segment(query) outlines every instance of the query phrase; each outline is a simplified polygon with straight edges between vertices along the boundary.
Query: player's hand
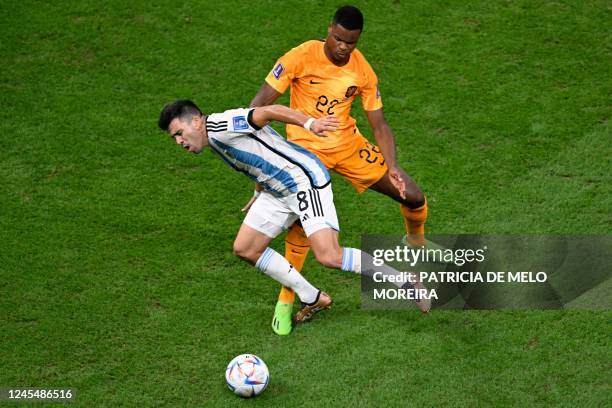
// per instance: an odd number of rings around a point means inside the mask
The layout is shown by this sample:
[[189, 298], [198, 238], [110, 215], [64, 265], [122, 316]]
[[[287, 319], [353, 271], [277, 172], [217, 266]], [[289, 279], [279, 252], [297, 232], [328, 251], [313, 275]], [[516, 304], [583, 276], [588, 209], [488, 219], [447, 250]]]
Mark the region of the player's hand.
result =
[[253, 204], [257, 198], [256, 196], [252, 196], [245, 206], [241, 209], [241, 212], [247, 212]]
[[389, 174], [389, 178], [392, 184], [398, 191], [401, 198], [404, 199], [406, 198], [406, 191], [404, 182], [401, 171], [396, 165], [389, 167], [388, 174]]
[[312, 123], [310, 128], [311, 132], [318, 136], [322, 137], [326, 137], [325, 132], [329, 132], [334, 131], [338, 128], [339, 124], [339, 120], [334, 116], [329, 116], [318, 118]]
[[253, 195], [247, 203], [241, 210], [241, 212], [245, 212], [248, 211], [255, 201], [259, 195], [263, 188], [260, 184], [256, 184], [255, 187], [254, 193]]

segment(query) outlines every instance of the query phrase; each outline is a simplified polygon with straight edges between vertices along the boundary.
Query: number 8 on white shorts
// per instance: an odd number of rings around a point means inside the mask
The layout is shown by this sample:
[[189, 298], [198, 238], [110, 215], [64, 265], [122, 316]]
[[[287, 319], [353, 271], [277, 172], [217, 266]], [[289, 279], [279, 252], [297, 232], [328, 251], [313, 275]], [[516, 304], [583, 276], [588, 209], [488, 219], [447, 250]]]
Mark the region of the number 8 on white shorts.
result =
[[296, 220], [300, 221], [307, 236], [324, 228], [331, 228], [339, 232], [338, 220], [333, 199], [331, 183], [321, 189], [313, 189], [301, 190], [287, 197], [277, 197], [264, 190], [254, 203], [245, 218], [244, 223], [272, 238], [276, 237], [284, 230], [288, 229]]

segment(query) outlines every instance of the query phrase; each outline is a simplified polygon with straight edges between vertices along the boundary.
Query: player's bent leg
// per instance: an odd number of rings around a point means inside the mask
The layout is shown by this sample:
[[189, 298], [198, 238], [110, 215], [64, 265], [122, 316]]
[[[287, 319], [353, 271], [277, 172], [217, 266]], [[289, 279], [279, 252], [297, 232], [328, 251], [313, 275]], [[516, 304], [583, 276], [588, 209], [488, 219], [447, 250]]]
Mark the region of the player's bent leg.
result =
[[428, 208], [426, 198], [420, 190], [418, 186], [411, 177], [402, 171], [402, 176], [405, 186], [405, 198], [400, 197], [399, 192], [391, 182], [387, 173], [376, 183], [369, 188], [388, 196], [400, 203], [400, 211], [403, 217], [406, 230], [408, 243], [414, 246], [420, 246], [425, 245], [424, 228], [428, 213]]
[[[365, 274], [371, 278], [374, 270], [363, 270], [362, 265], [375, 265], [373, 258], [367, 253], [355, 248], [341, 247], [338, 242], [338, 235], [336, 231], [329, 229], [325, 229], [315, 232], [310, 236], [312, 247], [316, 258], [325, 266], [359, 274]], [[403, 287], [400, 279], [401, 273], [388, 265], [382, 263], [375, 270], [389, 276], [395, 276], [395, 279], [390, 279], [390, 282], [398, 282], [399, 286]], [[422, 299], [417, 296], [414, 300], [416, 305], [421, 312], [426, 313], [431, 309], [431, 301], [428, 299]], [[417, 290], [423, 290], [426, 288], [420, 282], [416, 281], [410, 283], [410, 288]], [[295, 319], [297, 322], [298, 314]]]
[[[272, 239], [264, 234], [243, 223], [234, 244], [234, 251], [240, 257], [252, 263], [264, 273], [283, 285], [291, 288], [297, 293], [301, 301], [307, 303], [311, 303], [315, 302], [318, 296], [319, 290], [311, 284], [288, 263], [287, 260], [275, 251], [267, 246]], [[260, 254], [256, 261], [252, 262], [254, 254]], [[263, 252], [261, 249], [265, 244], [266, 246]]]
[[340, 269], [342, 265], [342, 255], [343, 251], [338, 242], [338, 232], [330, 228], [323, 228], [310, 235], [309, 238], [315, 257], [319, 263], [326, 267], [331, 268]]
[[414, 209], [422, 207], [425, 203], [425, 198], [419, 187], [409, 175], [402, 170], [401, 173], [404, 183], [405, 191], [405, 198], [401, 197], [399, 192], [391, 182], [388, 172], [385, 173], [381, 179], [380, 179], [369, 188], [386, 195], [409, 208]]
[[271, 242], [272, 238], [253, 228], [243, 223], [240, 228], [233, 245], [233, 251], [235, 255], [253, 265], [255, 265], [257, 261]]
[[[300, 272], [302, 268], [310, 248], [310, 243], [301, 225], [297, 221], [290, 228], [285, 239], [285, 257], [289, 263], [293, 265], [296, 271]], [[272, 321], [272, 327], [274, 332], [279, 335], [289, 335], [292, 329], [292, 311], [295, 298], [295, 292], [290, 288], [282, 286], [279, 295]]]

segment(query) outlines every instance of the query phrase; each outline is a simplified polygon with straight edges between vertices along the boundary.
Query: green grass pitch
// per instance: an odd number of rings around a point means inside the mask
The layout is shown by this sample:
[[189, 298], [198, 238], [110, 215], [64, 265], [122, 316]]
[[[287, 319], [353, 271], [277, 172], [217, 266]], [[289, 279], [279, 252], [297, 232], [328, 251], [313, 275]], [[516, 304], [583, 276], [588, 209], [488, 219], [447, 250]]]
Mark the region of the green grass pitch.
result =
[[[414, 311], [360, 311], [358, 278], [321, 267], [310, 257], [304, 268], [309, 278], [335, 296], [335, 307], [283, 339], [273, 334], [269, 326], [278, 289], [274, 282], [231, 254], [232, 241], [243, 217], [239, 210], [251, 195], [252, 184], [207, 151], [199, 156], [186, 155], [155, 127], [160, 108], [174, 98], [192, 98], [208, 112], [248, 105], [278, 56], [304, 40], [325, 37], [327, 23], [340, 3], [313, 1], [53, 2], [4, 0], [1, 6], [0, 61], [0, 387], [72, 387], [77, 391], [74, 406], [403, 406], [605, 406], [611, 395], [610, 311], [436, 311], [425, 317]], [[423, 1], [363, 1], [356, 1], [367, 21], [359, 46], [378, 73], [386, 117], [397, 137], [398, 162], [415, 178], [429, 198], [431, 211], [427, 227], [431, 233], [555, 234], [610, 234], [612, 230], [611, 128], [612, 94], [611, 9], [608, 1]], [[346, 181], [333, 176], [343, 244], [357, 246], [363, 233], [398, 234], [403, 228], [397, 204], [372, 192], [357, 195]], [[263, 357], [272, 372], [269, 388], [255, 400], [242, 401], [226, 389], [223, 376], [227, 361], [246, 351]], [[358, 102], [353, 110], [364, 134], [372, 136]], [[282, 250], [282, 238], [273, 247]]]

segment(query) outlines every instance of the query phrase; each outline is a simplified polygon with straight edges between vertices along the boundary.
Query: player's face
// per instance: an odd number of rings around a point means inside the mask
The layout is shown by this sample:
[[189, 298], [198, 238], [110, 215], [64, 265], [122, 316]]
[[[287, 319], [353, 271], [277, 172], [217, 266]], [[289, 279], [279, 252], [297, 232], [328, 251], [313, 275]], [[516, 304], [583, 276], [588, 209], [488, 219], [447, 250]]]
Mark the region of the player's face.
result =
[[347, 63], [350, 57], [351, 52], [355, 49], [356, 45], [361, 33], [361, 30], [348, 30], [339, 24], [331, 24], [328, 28], [328, 35], [325, 43], [326, 53], [328, 57], [336, 64], [343, 65]]
[[168, 132], [177, 144], [181, 145], [185, 149], [193, 153], [200, 153], [204, 147], [208, 144], [207, 141], [206, 135], [203, 129], [204, 122], [202, 118], [198, 116], [193, 116], [191, 120], [185, 121], [178, 118], [173, 119], [169, 125]]

